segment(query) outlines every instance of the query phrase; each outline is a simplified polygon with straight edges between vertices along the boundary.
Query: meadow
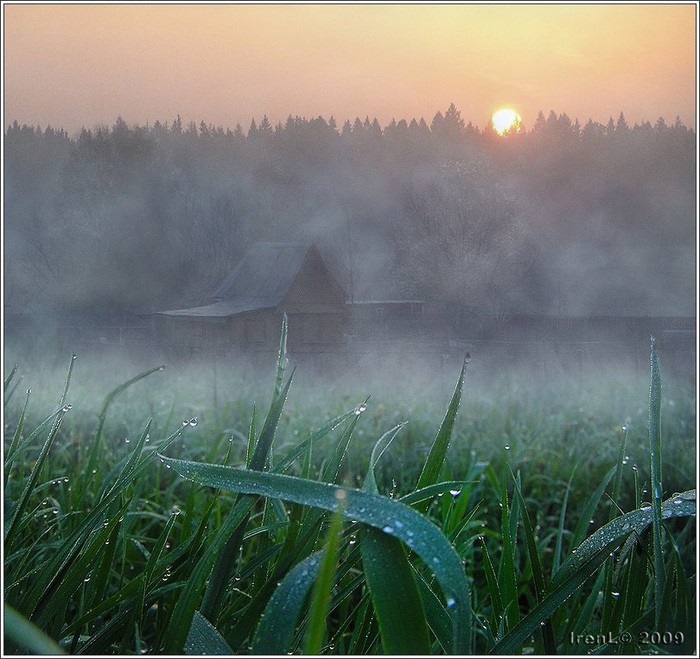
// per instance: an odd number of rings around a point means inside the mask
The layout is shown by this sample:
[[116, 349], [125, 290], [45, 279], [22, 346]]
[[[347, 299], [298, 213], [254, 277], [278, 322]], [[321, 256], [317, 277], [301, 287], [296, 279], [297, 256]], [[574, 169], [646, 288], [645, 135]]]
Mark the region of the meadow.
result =
[[696, 650], [695, 385], [667, 374], [653, 344], [648, 372], [640, 375], [620, 368], [592, 369], [575, 377], [535, 378], [527, 371], [490, 375], [475, 361], [447, 365], [439, 375], [422, 381], [339, 375], [322, 383], [287, 361], [283, 327], [278, 362], [259, 374], [191, 364], [134, 370], [133, 364], [56, 354], [41, 365], [5, 364], [4, 467], [4, 544], [5, 652], [95, 654], [586, 654], [693, 654]]

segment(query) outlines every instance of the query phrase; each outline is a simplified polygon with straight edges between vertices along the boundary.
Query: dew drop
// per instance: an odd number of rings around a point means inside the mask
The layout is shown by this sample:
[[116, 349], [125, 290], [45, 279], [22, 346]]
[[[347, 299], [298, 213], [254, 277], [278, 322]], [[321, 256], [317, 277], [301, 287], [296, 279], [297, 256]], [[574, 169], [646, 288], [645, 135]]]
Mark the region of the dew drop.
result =
[[126, 444], [130, 443], [131, 440], [127, 437], [126, 439], [125, 437], [125, 443], [128, 443]]
[[616, 598], [620, 596], [620, 592], [613, 591], [612, 593], [611, 591], [611, 595]]
[[198, 418], [196, 417], [192, 417], [189, 422], [189, 426], [195, 427], [198, 423]]
[[505, 450], [510, 450], [511, 448], [510, 444], [505, 444], [504, 447]]
[[457, 489], [450, 489], [449, 492], [451, 496], [456, 497], [461, 493], [461, 490]]
[[440, 563], [440, 559], [438, 557], [434, 557], [433, 556], [432, 561], [434, 564], [438, 564]]
[[70, 411], [73, 407], [73, 405], [71, 404], [67, 404], [62, 407], [62, 411], [65, 412], [66, 412]]
[[454, 607], [456, 603], [456, 601], [454, 598], [450, 597], [448, 597], [446, 601], [447, 607], [450, 608]]
[[365, 411], [367, 406], [364, 404], [362, 404], [355, 408], [354, 413], [358, 416]]
[[386, 525], [388, 526], [383, 527], [383, 531], [388, 534], [392, 534], [394, 530], [393, 527]]

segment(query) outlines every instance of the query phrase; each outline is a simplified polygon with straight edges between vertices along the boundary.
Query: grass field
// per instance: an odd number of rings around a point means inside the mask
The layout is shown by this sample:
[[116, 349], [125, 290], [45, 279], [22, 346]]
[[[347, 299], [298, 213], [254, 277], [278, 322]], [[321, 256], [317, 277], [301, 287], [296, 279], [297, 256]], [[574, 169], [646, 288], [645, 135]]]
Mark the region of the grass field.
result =
[[5, 367], [5, 651], [99, 654], [288, 654], [532, 653], [685, 654], [695, 653], [695, 389], [665, 375], [652, 347], [651, 369], [643, 378], [622, 371], [592, 372], [570, 380], [535, 381], [527, 372], [489, 379], [470, 363], [428, 383], [334, 380], [331, 384], [305, 380], [281, 359], [259, 378], [194, 365], [137, 372], [122, 364], [56, 357], [44, 368]]

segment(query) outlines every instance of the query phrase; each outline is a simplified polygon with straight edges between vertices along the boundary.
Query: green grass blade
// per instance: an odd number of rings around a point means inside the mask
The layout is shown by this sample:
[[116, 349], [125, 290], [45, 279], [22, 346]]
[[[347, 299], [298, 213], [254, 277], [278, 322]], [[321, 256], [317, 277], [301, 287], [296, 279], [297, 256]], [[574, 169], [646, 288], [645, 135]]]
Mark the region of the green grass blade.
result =
[[[360, 535], [360, 547], [365, 577], [370, 594], [381, 636], [383, 649], [386, 654], [430, 654], [430, 643], [427, 622], [411, 567], [404, 549], [399, 540], [372, 527], [364, 527]], [[399, 424], [380, 438], [374, 446], [364, 487], [365, 491], [374, 493], [378, 492], [374, 471], [379, 460], [404, 424]]]
[[381, 436], [374, 446], [371, 455], [368, 469], [363, 489], [369, 493], [377, 494], [378, 490], [374, 472], [376, 465], [383, 454], [389, 447], [398, 433], [405, 425], [405, 422], [398, 424]]
[[626, 451], [626, 447], [629, 429], [629, 419], [622, 427], [622, 435], [620, 443], [620, 447], [617, 461], [615, 467], [615, 473], [610, 501], [610, 510], [608, 522], [617, 516], [617, 505], [620, 495], [621, 484]]
[[246, 454], [246, 459], [245, 463], [247, 468], [250, 468], [251, 462], [255, 447], [257, 416], [257, 409], [254, 402], [253, 406], [247, 441]]
[[552, 571], [556, 572], [559, 568], [561, 564], [561, 559], [563, 548], [564, 529], [567, 507], [574, 473], [573, 472], [568, 482], [561, 507], [559, 522], [558, 527], [553, 558]]
[[154, 373], [163, 370], [165, 367], [161, 365], [143, 372], [120, 385], [108, 393], [103, 404], [99, 417], [97, 429], [90, 449], [88, 462], [85, 471], [89, 478], [97, 463], [100, 451], [102, 447], [102, 439], [106, 417], [109, 409], [112, 404], [117, 397], [132, 385]]
[[[8, 461], [5, 462], [7, 468], [9, 457], [12, 456], [18, 445], [22, 435], [29, 400], [31, 393], [31, 389], [27, 389], [25, 400], [10, 444], [6, 452], [6, 456], [8, 456]], [[8, 479], [9, 477], [9, 469], [8, 471]]]
[[290, 570], [282, 580], [269, 601], [261, 618], [253, 638], [251, 649], [251, 654], [281, 655], [286, 653], [292, 640], [296, 624], [306, 597], [316, 579], [321, 562], [323, 552], [319, 551], [309, 556]]
[[210, 542], [202, 556], [195, 566], [188, 578], [178, 598], [167, 626], [162, 650], [167, 654], [177, 654], [182, 652], [193, 617], [198, 604], [200, 595], [204, 587], [205, 582], [211, 571], [215, 561], [232, 534], [247, 517], [255, 503], [255, 497], [243, 497], [237, 503], [215, 536]]
[[[461, 399], [466, 372], [467, 358], [463, 363], [456, 387], [446, 413], [435, 438], [428, 456], [418, 479], [415, 489], [421, 489], [437, 482], [448, 448]], [[415, 507], [424, 513], [428, 506], [426, 502], [419, 502]]]
[[412, 571], [402, 544], [395, 538], [372, 528], [365, 528], [360, 538], [360, 544], [365, 577], [370, 593], [382, 640], [382, 646], [385, 653], [395, 655], [419, 654], [424, 655], [430, 654], [430, 643], [426, 619]]
[[65, 412], [62, 406], [59, 407], [45, 419], [23, 440], [19, 442], [11, 453], [8, 451], [5, 456], [5, 467], [7, 471], [21, 452], [33, 443], [34, 440], [58, 415]]
[[276, 377], [274, 396], [274, 398], [278, 398], [283, 388], [284, 372], [287, 365], [287, 353], [286, 349], [288, 332], [288, 318], [286, 312], [283, 315], [278, 354]]
[[7, 650], [7, 640], [32, 654], [45, 655], [58, 655], [65, 654], [64, 650], [52, 639], [30, 621], [7, 604], [4, 604], [4, 613], [3, 618], [4, 626], [5, 650]]
[[442, 532], [432, 522], [401, 502], [363, 491], [276, 474], [173, 459], [162, 457], [173, 469], [184, 477], [206, 485], [249, 494], [256, 494], [285, 500], [331, 511], [335, 511], [337, 501], [336, 494], [340, 489], [346, 493], [344, 514], [347, 518], [367, 524], [399, 538], [423, 560], [435, 574], [446, 597], [453, 620], [456, 653], [465, 653], [470, 646], [471, 622], [469, 588], [460, 558]]
[[285, 403], [294, 374], [294, 370], [290, 375], [285, 386], [281, 389], [279, 394], [274, 397], [261, 431], [250, 464], [250, 469], [257, 470], [263, 470], [268, 459], [274, 438], [276, 428]]
[[618, 465], [616, 464], [609, 470], [603, 478], [593, 494], [587, 500], [583, 508], [578, 522], [572, 537], [572, 546], [577, 546], [585, 538], [587, 530], [595, 510], [609, 483], [618, 472]]
[[314, 444], [321, 439], [326, 436], [348, 419], [353, 418], [357, 421], [359, 415], [356, 414], [355, 409], [335, 417], [321, 427], [315, 430], [303, 441], [298, 444], [281, 459], [273, 463], [271, 471], [278, 472], [284, 472], [299, 458], [304, 455], [307, 450], [309, 444]]
[[19, 363], [15, 363], [14, 367], [12, 368], [10, 372], [4, 380], [3, 390], [6, 391], [9, 385], [17, 372], [19, 368]]
[[184, 654], [189, 655], [232, 655], [234, 654], [232, 649], [214, 626], [203, 616], [199, 612], [195, 611], [187, 639], [184, 648]]
[[662, 481], [660, 407], [661, 403], [661, 383], [658, 356], [654, 337], [651, 337], [651, 376], [649, 400], [649, 448], [651, 467], [651, 484], [653, 521], [652, 525], [653, 545], [654, 581], [655, 625], [659, 626], [662, 613], [662, 607], [664, 588], [664, 568], [662, 538], [663, 533], [661, 503], [663, 494]]
[[326, 633], [326, 619], [338, 558], [338, 551], [343, 522], [343, 510], [346, 492], [339, 489], [336, 493], [337, 508], [331, 519], [331, 523], [327, 533], [327, 539], [319, 567], [311, 598], [309, 617], [305, 645], [305, 654], [310, 655], [320, 654]]
[[[632, 532], [640, 533], [652, 523], [652, 511], [641, 509], [633, 511], [615, 519], [599, 529], [581, 544], [553, 576], [546, 597], [517, 624], [492, 650], [492, 654], [510, 654], [516, 651], [527, 638], [538, 629], [541, 623], [549, 618], [564, 601], [569, 597], [599, 568], [609, 559], [610, 552], [623, 543]], [[664, 503], [662, 513], [664, 518], [691, 516], [695, 514], [695, 489], [676, 496]]]
[[32, 618], [40, 627], [45, 628], [50, 622], [53, 626], [58, 623], [59, 613], [60, 608], [65, 605], [70, 597], [85, 581], [89, 576], [93, 568], [98, 567], [96, 564], [97, 560], [105, 550], [105, 544], [109, 539], [114, 528], [118, 525], [128, 506], [129, 502], [117, 512], [114, 517], [105, 524], [99, 526], [97, 531], [90, 537], [81, 550], [66, 567], [53, 593], [42, 598], [33, 613]]
[[8, 553], [11, 551], [15, 535], [18, 525], [27, 506], [33, 490], [38, 480], [40, 472], [42, 468], [60, 427], [67, 410], [64, 408], [61, 413], [57, 416], [43, 445], [23, 489], [18, 502], [15, 507], [5, 534], [4, 550]]
[[434, 592], [422, 574], [411, 565], [423, 608], [425, 612], [427, 624], [445, 653], [452, 654], [453, 643], [452, 626], [450, 616], [446, 610], [440, 599]]
[[[537, 601], [539, 602], [544, 599], [546, 590], [546, 582], [540, 560], [533, 528], [530, 520], [529, 515], [521, 489], [520, 479], [513, 477], [514, 483], [514, 494], [520, 504], [521, 514], [528, 552], [530, 560]], [[556, 654], [556, 645], [554, 637], [554, 632], [550, 621], [547, 620], [541, 630], [545, 652], [550, 655]]]
[[485, 542], [482, 536], [481, 540], [483, 555], [483, 562], [489, 596], [491, 600], [492, 618], [491, 623], [494, 629], [498, 628], [499, 621], [502, 617], [504, 612], [503, 601], [497, 576]]
[[[235, 529], [217, 557], [212, 572], [202, 603], [201, 612], [206, 618], [216, 622], [221, 609], [221, 604], [229, 582], [235, 568], [239, 550], [243, 539], [247, 517], [242, 519], [240, 527]], [[285, 385], [281, 387], [281, 379], [275, 387], [275, 393], [250, 462], [250, 470], [261, 470], [265, 468], [268, 460], [274, 439], [275, 433], [291, 384], [294, 373], [293, 371]], [[280, 360], [278, 364], [278, 378], [283, 377], [283, 349], [286, 344], [281, 341], [280, 348]], [[283, 341], [286, 341], [286, 318], [283, 322]]]
[[501, 529], [502, 551], [498, 574], [501, 587], [501, 595], [507, 620], [511, 629], [515, 626], [520, 618], [517, 583], [517, 566], [515, 560], [515, 550], [511, 527], [511, 512], [509, 508], [506, 483], [504, 478], [501, 488]]

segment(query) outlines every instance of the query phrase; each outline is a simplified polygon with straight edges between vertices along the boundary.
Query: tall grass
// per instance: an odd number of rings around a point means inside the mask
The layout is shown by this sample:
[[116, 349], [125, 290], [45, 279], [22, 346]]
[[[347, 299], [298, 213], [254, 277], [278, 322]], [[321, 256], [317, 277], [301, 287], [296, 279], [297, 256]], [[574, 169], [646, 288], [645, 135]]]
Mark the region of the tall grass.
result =
[[87, 654], [350, 654], [693, 653], [695, 649], [695, 491], [666, 490], [667, 473], [680, 484], [684, 473], [668, 468], [667, 451], [688, 452], [689, 448], [663, 437], [662, 429], [695, 422], [687, 415], [662, 426], [661, 369], [653, 342], [645, 451], [631, 420], [623, 428], [580, 409], [573, 418], [558, 410], [511, 400], [486, 416], [460, 403], [471, 385], [466, 363], [442, 401], [444, 418], [416, 409], [418, 419], [408, 424], [385, 404], [360, 396], [344, 409], [316, 409], [313, 426], [291, 407], [292, 377], [287, 368], [285, 320], [267, 414], [259, 417], [251, 401], [223, 403], [208, 416], [173, 418], [172, 404], [156, 411], [131, 438], [121, 435], [132, 425], [143, 388], [160, 387], [161, 367], [144, 371], [108, 392], [98, 414], [69, 423], [79, 410], [70, 404], [74, 359], [70, 364], [58, 405], [46, 419], [33, 419], [28, 398], [12, 408], [19, 368], [6, 376], [5, 483], [5, 652]]

